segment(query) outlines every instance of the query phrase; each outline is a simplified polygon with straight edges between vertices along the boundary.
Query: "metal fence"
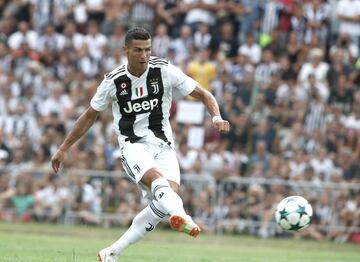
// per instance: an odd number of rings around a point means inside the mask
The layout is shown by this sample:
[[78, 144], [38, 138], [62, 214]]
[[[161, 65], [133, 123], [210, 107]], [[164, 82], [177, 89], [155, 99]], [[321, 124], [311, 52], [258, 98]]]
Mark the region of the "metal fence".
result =
[[[360, 183], [345, 183], [317, 182], [294, 181], [266, 179], [264, 178], [248, 178], [232, 177], [221, 180], [217, 186], [217, 199], [219, 204], [224, 203], [229, 196], [231, 200], [228, 200], [230, 206], [246, 206], [246, 198], [252, 199], [251, 203], [256, 211], [245, 214], [240, 210], [238, 217], [232, 218], [228, 216], [224, 219], [225, 223], [229, 224], [231, 220], [237, 231], [245, 231], [262, 236], [272, 236], [283, 233], [275, 223], [274, 214], [277, 203], [286, 196], [295, 195], [304, 196], [312, 205], [314, 212], [310, 233], [316, 235], [334, 239], [344, 236], [344, 234], [360, 233]], [[231, 197], [235, 192], [243, 192], [243, 197]]]
[[[230, 177], [217, 181], [212, 176], [184, 175], [182, 177], [182, 185], [180, 193], [184, 201], [184, 206], [202, 226], [207, 231], [217, 233], [247, 233], [264, 237], [277, 235], [282, 233], [276, 225], [274, 219], [275, 205], [283, 198], [290, 195], [302, 195], [312, 204], [315, 213], [311, 228], [311, 233], [318, 234], [335, 238], [345, 234], [360, 232], [360, 183], [342, 183], [291, 181], [274, 179], [256, 178]], [[119, 225], [124, 226], [130, 224], [133, 216], [143, 208], [146, 204], [135, 184], [128, 179], [121, 171], [84, 170], [72, 169], [62, 171], [59, 177], [60, 184], [68, 189], [68, 194], [70, 198], [63, 202], [63, 212], [58, 216], [56, 221], [60, 223], [72, 224], [84, 221], [105, 226]], [[83, 200], [76, 198], [77, 187], [85, 188], [85, 184], [90, 185], [86, 194], [92, 197], [90, 205], [85, 210], [77, 207], [74, 202]], [[39, 178], [39, 171], [26, 170], [34, 177], [35, 172]], [[36, 218], [37, 214], [36, 208], [31, 211]], [[45, 176], [50, 170], [40, 172]]]

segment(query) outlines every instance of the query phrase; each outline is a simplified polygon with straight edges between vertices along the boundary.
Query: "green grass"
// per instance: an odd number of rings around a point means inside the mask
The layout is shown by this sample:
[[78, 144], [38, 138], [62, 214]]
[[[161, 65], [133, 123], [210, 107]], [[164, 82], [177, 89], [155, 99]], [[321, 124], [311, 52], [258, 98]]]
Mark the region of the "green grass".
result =
[[[185, 235], [176, 232], [161, 230], [157, 230], [151, 234], [144, 240], [129, 248], [121, 258], [120, 262], [156, 262], [160, 261], [169, 262], [290, 262], [360, 262], [360, 246], [353, 244], [341, 244], [329, 242], [319, 242], [307, 240], [277, 239], [264, 240], [247, 236], [218, 236], [202, 234], [199, 238], [193, 239]], [[69, 227], [49, 225], [29, 224], [16, 224], [0, 223], [0, 261], [19, 262], [85, 262], [96, 261], [96, 251], [114, 242], [124, 230], [114, 228], [108, 229], [93, 227]]]

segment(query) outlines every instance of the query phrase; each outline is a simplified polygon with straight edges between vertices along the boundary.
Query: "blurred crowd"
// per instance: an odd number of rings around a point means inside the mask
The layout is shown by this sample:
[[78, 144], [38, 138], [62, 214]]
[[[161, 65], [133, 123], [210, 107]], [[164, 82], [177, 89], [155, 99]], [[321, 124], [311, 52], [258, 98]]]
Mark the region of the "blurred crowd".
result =
[[[222, 116], [231, 122], [232, 129], [228, 135], [219, 135], [212, 127], [209, 115], [200, 127], [204, 127], [203, 147], [193, 149], [188, 141], [188, 132], [193, 125], [176, 122], [177, 102], [173, 102], [171, 122], [178, 147], [178, 156], [182, 173], [189, 177], [202, 177], [217, 184], [230, 177], [267, 178], [271, 180], [304, 181], [320, 186], [324, 183], [355, 183], [360, 181], [360, 58], [360, 0], [204, 0], [162, 1], [144, 0], [0, 0], [0, 219], [43, 220], [57, 221], [68, 208], [89, 223], [99, 224], [102, 212], [128, 214], [135, 212], [143, 205], [135, 186], [127, 180], [111, 178], [107, 184], [97, 177], [71, 176], [66, 180], [49, 174], [49, 159], [89, 102], [104, 74], [126, 61], [122, 48], [126, 29], [136, 25], [147, 28], [153, 34], [152, 55], [167, 58], [216, 96], [221, 108]], [[255, 234], [270, 235], [266, 225], [273, 217], [259, 212], [260, 208], [273, 211], [273, 205], [288, 193], [279, 187], [272, 187], [256, 184], [245, 188], [230, 184], [224, 188], [222, 203], [213, 206], [214, 197], [219, 193], [212, 183], [195, 186], [191, 184], [183, 189], [186, 208], [198, 218], [210, 218], [216, 211], [220, 220], [240, 218], [262, 221], [263, 225]], [[74, 168], [81, 169], [122, 171], [116, 136], [113, 131], [111, 111], [102, 114], [91, 130], [69, 152], [64, 165], [63, 173]], [[318, 223], [335, 223], [348, 226], [360, 227], [360, 187], [355, 190], [346, 190], [339, 195], [342, 200], [329, 202], [330, 191], [311, 196]], [[330, 235], [320, 231], [311, 235], [319, 240]], [[230, 226], [223, 226], [220, 230], [233, 231]], [[8, 211], [8, 207], [15, 207], [14, 211]], [[131, 215], [124, 223], [131, 221]]]

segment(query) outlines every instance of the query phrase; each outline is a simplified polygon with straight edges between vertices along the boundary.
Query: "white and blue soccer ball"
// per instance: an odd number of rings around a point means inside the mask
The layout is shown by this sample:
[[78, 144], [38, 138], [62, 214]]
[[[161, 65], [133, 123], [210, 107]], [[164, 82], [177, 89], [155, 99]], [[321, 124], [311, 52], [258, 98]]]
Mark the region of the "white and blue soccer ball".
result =
[[287, 231], [298, 231], [307, 227], [308, 227], [311, 222], [313, 214], [313, 210], [311, 204], [304, 198], [300, 196], [289, 196], [284, 199], [279, 203], [275, 212], [275, 218], [278, 225], [283, 229]]

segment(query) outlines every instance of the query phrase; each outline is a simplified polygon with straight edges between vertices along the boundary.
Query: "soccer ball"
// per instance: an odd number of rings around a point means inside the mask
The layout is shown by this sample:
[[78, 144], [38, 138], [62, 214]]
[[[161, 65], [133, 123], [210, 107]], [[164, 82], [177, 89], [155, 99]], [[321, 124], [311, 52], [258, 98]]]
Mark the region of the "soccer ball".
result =
[[309, 226], [313, 213], [312, 207], [304, 197], [298, 196], [289, 196], [284, 199], [279, 203], [275, 212], [275, 217], [276, 221], [281, 228], [287, 231], [297, 231], [305, 228]]

